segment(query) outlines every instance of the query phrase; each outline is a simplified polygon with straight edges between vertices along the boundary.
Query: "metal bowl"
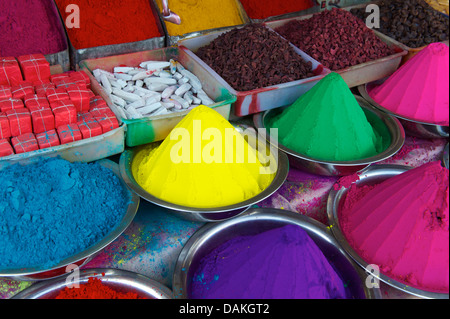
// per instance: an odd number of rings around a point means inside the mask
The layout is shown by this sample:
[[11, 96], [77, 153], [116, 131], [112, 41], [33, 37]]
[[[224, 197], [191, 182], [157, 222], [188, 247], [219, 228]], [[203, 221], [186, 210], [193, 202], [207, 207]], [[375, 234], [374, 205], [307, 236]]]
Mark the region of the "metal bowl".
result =
[[[392, 156], [401, 149], [405, 141], [405, 133], [401, 124], [395, 117], [377, 110], [361, 97], [355, 96], [357, 101], [367, 115], [382, 121], [388, 130], [391, 137], [391, 143], [386, 150], [374, 156], [363, 159], [351, 161], [328, 161], [318, 160], [299, 153], [280, 144], [271, 137], [270, 134], [266, 133], [267, 138], [271, 143], [279, 148], [282, 152], [288, 154], [290, 165], [301, 170], [314, 174], [326, 176], [335, 176], [350, 175], [367, 167], [371, 164], [382, 161]], [[286, 107], [278, 109], [271, 110], [261, 113], [255, 114], [253, 120], [255, 127], [265, 129], [266, 119], [280, 112]]]
[[349, 298], [358, 299], [382, 299], [379, 289], [367, 287], [364, 283], [367, 277], [361, 269], [345, 254], [331, 234], [330, 230], [323, 224], [306, 216], [296, 213], [283, 210], [266, 208], [253, 208], [241, 216], [219, 223], [207, 224], [198, 230], [187, 242], [180, 253], [175, 266], [172, 285], [175, 299], [189, 299], [191, 282], [195, 272], [202, 258], [207, 255], [214, 249], [226, 241], [236, 236], [257, 234], [267, 230], [290, 224], [299, 226], [304, 229], [321, 250], [345, 283], [351, 283], [348, 287]]
[[[122, 154], [120, 160], [120, 170], [125, 183], [136, 193], [142, 198], [154, 204], [165, 208], [174, 214], [186, 220], [204, 222], [215, 222], [224, 220], [235, 217], [243, 213], [253, 205], [269, 197], [280, 188], [286, 179], [289, 169], [289, 163], [286, 155], [278, 152], [275, 148], [262, 142], [260, 138], [257, 138], [257, 133], [251, 133], [247, 135], [249, 143], [259, 143], [254, 145], [258, 145], [258, 149], [266, 149], [270, 154], [270, 159], [271, 163], [276, 163], [277, 171], [272, 183], [264, 190], [260, 194], [242, 202], [232, 205], [220, 207], [206, 208], [196, 208], [179, 205], [162, 200], [149, 193], [138, 184], [133, 176], [131, 166], [138, 149], [125, 150]], [[237, 129], [241, 132], [243, 131], [238, 126]]]
[[368, 93], [369, 90], [374, 87], [382, 84], [387, 78], [378, 80], [358, 86], [358, 90], [362, 97], [369, 103], [375, 107], [383, 112], [391, 115], [399, 119], [405, 130], [407, 134], [415, 137], [424, 138], [449, 138], [449, 126], [445, 126], [429, 123], [418, 121], [395, 113], [385, 108], [373, 100]]
[[[339, 190], [331, 189], [327, 203], [327, 211], [328, 219], [332, 234], [342, 248], [362, 269], [366, 269], [370, 264], [360, 257], [350, 245], [343, 234], [340, 227], [338, 214], [339, 214], [340, 201], [344, 199], [348, 189], [343, 187]], [[355, 182], [358, 185], [372, 185], [380, 183], [385, 180], [405, 172], [413, 168], [400, 165], [386, 165], [384, 164], [372, 166], [364, 170], [358, 175], [360, 176], [359, 180]], [[378, 275], [372, 273], [373, 276], [379, 280], [396, 289], [407, 297], [413, 295], [421, 298], [432, 299], [449, 299], [449, 294], [435, 293], [415, 288], [395, 280], [381, 273]]]
[[10, 299], [54, 299], [69, 285], [86, 284], [91, 277], [101, 279], [103, 284], [118, 292], [125, 293], [131, 292], [137, 294], [139, 298], [152, 299], [172, 299], [172, 293], [170, 289], [159, 283], [143, 275], [128, 271], [116, 269], [89, 269], [80, 271], [79, 277], [75, 277], [73, 273], [59, 278], [41, 282], [35, 284], [15, 295]]
[[[54, 266], [48, 269], [45, 269], [33, 267], [16, 269], [0, 269], [0, 278], [3, 277], [19, 281], [39, 281], [59, 277], [65, 275], [67, 266], [71, 265], [75, 265], [81, 268], [94, 258], [97, 254], [110, 244], [122, 234], [132, 222], [139, 206], [140, 198], [130, 190], [121, 178], [118, 164], [110, 160], [105, 159], [97, 162], [101, 165], [111, 170], [119, 179], [123, 187], [127, 192], [128, 196], [128, 207], [120, 223], [105, 237], [97, 243], [78, 253], [63, 260]], [[32, 160], [27, 161], [32, 163]]]

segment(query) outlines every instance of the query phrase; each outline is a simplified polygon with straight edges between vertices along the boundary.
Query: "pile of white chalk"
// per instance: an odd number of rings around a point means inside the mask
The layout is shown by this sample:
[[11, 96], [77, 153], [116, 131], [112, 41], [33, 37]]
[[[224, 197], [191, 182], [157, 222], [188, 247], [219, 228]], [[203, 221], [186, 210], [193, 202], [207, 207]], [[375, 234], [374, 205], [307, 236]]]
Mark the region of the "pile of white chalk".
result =
[[110, 98], [113, 103], [122, 109], [127, 119], [136, 119], [161, 115], [190, 110], [199, 105], [211, 105], [215, 103], [204, 91], [201, 83], [197, 76], [188, 70], [177, 61], [172, 59], [169, 61], [148, 61], [140, 63], [139, 67], [129, 67], [119, 66], [114, 68], [113, 72], [109, 72], [101, 69], [94, 69], [93, 74]]

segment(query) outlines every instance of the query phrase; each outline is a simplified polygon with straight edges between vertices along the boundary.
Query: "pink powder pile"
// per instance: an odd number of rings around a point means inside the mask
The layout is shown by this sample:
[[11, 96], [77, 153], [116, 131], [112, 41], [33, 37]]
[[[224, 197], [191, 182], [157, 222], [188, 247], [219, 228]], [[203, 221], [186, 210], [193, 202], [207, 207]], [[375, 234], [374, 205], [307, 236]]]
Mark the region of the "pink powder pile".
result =
[[52, 54], [66, 50], [67, 46], [63, 28], [59, 28], [60, 24], [58, 12], [52, 9], [54, 5], [53, 1], [49, 0], [17, 0], [13, 1], [0, 1], [0, 36], [1, 40], [0, 51], [0, 56], [17, 56], [40, 53], [45, 55]]
[[407, 285], [431, 292], [449, 293], [449, 171], [438, 162], [431, 162], [386, 180], [374, 186], [358, 187], [354, 184], [348, 191], [345, 202], [340, 208], [339, 217], [342, 230], [349, 243], [353, 248], [367, 263], [378, 265], [382, 273], [391, 278]]
[[394, 73], [382, 84], [373, 88], [368, 92], [372, 99], [383, 107], [400, 116], [422, 122], [449, 126], [449, 47], [442, 43], [432, 43], [422, 50], [401, 67]]

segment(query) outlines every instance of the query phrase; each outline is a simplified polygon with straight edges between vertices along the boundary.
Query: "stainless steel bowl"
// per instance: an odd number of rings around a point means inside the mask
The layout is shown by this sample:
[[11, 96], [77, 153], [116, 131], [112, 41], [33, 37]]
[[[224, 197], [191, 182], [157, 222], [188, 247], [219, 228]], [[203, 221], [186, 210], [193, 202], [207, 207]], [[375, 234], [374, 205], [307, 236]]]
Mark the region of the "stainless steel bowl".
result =
[[[82, 251], [61, 261], [56, 265], [48, 269], [35, 268], [31, 267], [16, 269], [0, 269], [0, 278], [4, 277], [19, 281], [37, 281], [46, 280], [65, 275], [67, 266], [71, 265], [75, 265], [81, 268], [94, 258], [97, 254], [119, 237], [128, 227], [134, 218], [139, 206], [140, 198], [129, 189], [122, 179], [119, 170], [118, 164], [110, 160], [100, 160], [97, 163], [111, 170], [119, 179], [123, 188], [127, 191], [128, 197], [128, 207], [121, 221], [107, 236], [97, 243]], [[32, 160], [27, 161], [32, 163]]]
[[[369, 265], [365, 260], [361, 258], [349, 244], [341, 230], [339, 222], [339, 209], [340, 201], [344, 199], [348, 190], [347, 188], [343, 187], [339, 190], [331, 189], [327, 203], [327, 211], [328, 219], [332, 234], [344, 251], [363, 269], [367, 269]], [[369, 167], [361, 172], [359, 180], [355, 182], [358, 185], [375, 185], [389, 178], [401, 174], [413, 168], [400, 165], [386, 165], [382, 164]], [[432, 299], [448, 299], [449, 295], [445, 294], [430, 292], [419, 289], [406, 285], [391, 278], [381, 273], [377, 276], [375, 273], [371, 273], [374, 277], [401, 292], [407, 297], [413, 295], [421, 298]]]
[[370, 89], [383, 83], [387, 79], [385, 78], [383, 79], [368, 83], [358, 86], [358, 90], [362, 97], [369, 103], [375, 107], [383, 112], [394, 116], [399, 119], [405, 130], [407, 134], [415, 137], [424, 138], [449, 138], [449, 126], [443, 126], [435, 124], [418, 121], [395, 113], [385, 108], [373, 100], [368, 93]]
[[321, 250], [345, 283], [349, 283], [349, 298], [360, 299], [381, 299], [380, 289], [369, 288], [364, 284], [367, 277], [361, 269], [345, 254], [331, 234], [330, 230], [323, 224], [306, 216], [296, 213], [283, 210], [266, 208], [252, 208], [241, 216], [223, 222], [207, 224], [198, 230], [187, 242], [178, 256], [174, 271], [172, 285], [173, 292], [176, 299], [189, 299], [192, 279], [201, 259], [222, 243], [236, 236], [257, 234], [270, 229], [290, 224], [302, 227]]
[[[267, 138], [273, 145], [277, 145], [280, 150], [288, 155], [290, 164], [294, 167], [307, 172], [314, 174], [326, 176], [337, 176], [350, 175], [365, 168], [374, 163], [382, 161], [396, 154], [402, 147], [405, 141], [405, 133], [403, 128], [399, 121], [394, 117], [390, 115], [377, 110], [361, 97], [354, 96], [367, 115], [374, 116], [383, 122], [388, 130], [391, 137], [391, 143], [386, 150], [374, 156], [363, 159], [351, 161], [328, 161], [318, 160], [299, 153], [273, 140], [268, 131], [266, 134]], [[262, 113], [255, 114], [253, 118], [254, 126], [258, 128], [266, 129], [265, 125], [266, 119], [280, 112], [283, 108], [270, 110]]]
[[[257, 145], [260, 150], [266, 149], [270, 154], [270, 159], [271, 163], [276, 163], [277, 170], [274, 178], [271, 184], [266, 189], [256, 196], [240, 203], [228, 206], [209, 208], [197, 208], [184, 206], [171, 203], [160, 199], [147, 192], [136, 181], [132, 172], [132, 165], [134, 158], [138, 152], [138, 148], [127, 150], [122, 153], [120, 160], [120, 170], [123, 178], [127, 185], [137, 194], [142, 198], [154, 204], [165, 208], [174, 214], [184, 219], [193, 221], [208, 222], [215, 222], [224, 220], [235, 217], [243, 213], [253, 205], [265, 199], [270, 196], [280, 188], [286, 179], [289, 169], [289, 163], [285, 154], [279, 153], [276, 149], [257, 138], [256, 132], [247, 135], [249, 143], [259, 143], [253, 145]], [[236, 127], [241, 131], [240, 127]]]
[[[163, 285], [143, 275], [128, 271], [116, 269], [89, 269], [80, 271], [79, 278], [73, 274], [69, 274], [63, 277], [37, 283], [15, 295], [10, 299], [54, 299], [69, 285], [75, 285], [86, 284], [91, 277], [101, 279], [103, 284], [118, 292], [125, 293], [131, 292], [137, 294], [139, 298], [152, 299], [172, 299], [172, 291]], [[74, 287], [73, 289], [78, 289]]]

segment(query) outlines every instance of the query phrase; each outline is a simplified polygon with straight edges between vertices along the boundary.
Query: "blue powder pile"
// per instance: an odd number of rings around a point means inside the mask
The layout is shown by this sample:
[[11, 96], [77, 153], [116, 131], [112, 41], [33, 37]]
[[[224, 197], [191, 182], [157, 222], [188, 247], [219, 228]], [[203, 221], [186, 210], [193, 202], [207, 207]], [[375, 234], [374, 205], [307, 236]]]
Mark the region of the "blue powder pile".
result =
[[27, 267], [47, 269], [54, 266], [64, 259], [80, 252], [102, 240], [122, 220], [129, 202], [127, 191], [113, 172], [97, 163], [71, 163], [65, 160], [54, 158], [52, 159], [42, 159], [35, 163], [25, 166], [16, 164], [0, 171], [0, 269], [15, 269]]

